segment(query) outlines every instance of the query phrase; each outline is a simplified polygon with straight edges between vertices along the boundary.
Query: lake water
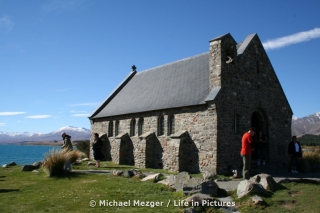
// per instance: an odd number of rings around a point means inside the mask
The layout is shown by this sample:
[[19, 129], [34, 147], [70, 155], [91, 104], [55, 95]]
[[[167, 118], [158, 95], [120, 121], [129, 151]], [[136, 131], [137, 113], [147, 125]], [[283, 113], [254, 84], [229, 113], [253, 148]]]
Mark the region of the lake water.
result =
[[19, 165], [23, 165], [32, 164], [37, 161], [43, 161], [44, 159], [44, 154], [50, 152], [50, 150], [55, 149], [60, 150], [60, 146], [56, 146], [36, 145], [4, 145], [0, 144], [0, 166], [4, 164], [8, 164], [12, 162], [14, 162]]

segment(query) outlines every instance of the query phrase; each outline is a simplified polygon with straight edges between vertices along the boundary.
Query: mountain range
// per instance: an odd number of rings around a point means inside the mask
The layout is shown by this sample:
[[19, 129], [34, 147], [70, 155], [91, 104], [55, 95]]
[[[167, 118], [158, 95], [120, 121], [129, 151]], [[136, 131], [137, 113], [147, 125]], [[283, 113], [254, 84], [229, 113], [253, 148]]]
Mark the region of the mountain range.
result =
[[[62, 140], [61, 135], [62, 132], [65, 132], [72, 137], [72, 140], [88, 140], [90, 137], [90, 131], [89, 129], [70, 126], [66, 126], [54, 131], [46, 134], [38, 132], [32, 132], [34, 133], [26, 132], [6, 132], [0, 131], [0, 143], [13, 143], [30, 141], [35, 142], [47, 142], [60, 141]], [[320, 112], [315, 113], [301, 118], [293, 117], [292, 122], [292, 135], [301, 136], [307, 134], [316, 135], [320, 135]]]
[[295, 116], [292, 120], [292, 135], [301, 136], [307, 134], [316, 135], [320, 135], [320, 112], [319, 112], [300, 118], [296, 118]]
[[90, 131], [89, 129], [70, 126], [65, 126], [55, 131], [48, 133], [44, 133], [36, 132], [32, 133], [28, 132], [4, 132], [0, 131], [0, 143], [7, 143], [24, 142], [28, 141], [37, 142], [45, 142], [62, 141], [61, 133], [66, 132], [69, 136], [70, 134], [72, 141], [79, 140], [88, 140], [90, 137]]

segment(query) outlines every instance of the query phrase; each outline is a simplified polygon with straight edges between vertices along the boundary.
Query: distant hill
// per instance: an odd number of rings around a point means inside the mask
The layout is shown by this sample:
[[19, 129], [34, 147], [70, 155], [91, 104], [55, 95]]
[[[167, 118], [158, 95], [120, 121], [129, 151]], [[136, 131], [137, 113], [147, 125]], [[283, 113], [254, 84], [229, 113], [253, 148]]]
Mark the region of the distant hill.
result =
[[13, 143], [31, 141], [49, 142], [60, 141], [62, 140], [61, 133], [64, 132], [71, 136], [72, 141], [77, 140], [86, 140], [90, 139], [90, 131], [89, 129], [70, 126], [66, 126], [54, 131], [46, 134], [37, 132], [33, 133], [27, 132], [0, 132], [0, 143]]
[[317, 112], [317, 113], [307, 116], [300, 118], [293, 118], [292, 123], [292, 135], [301, 136], [306, 134], [315, 135], [320, 135], [320, 112]]
[[301, 145], [314, 146], [319, 146], [320, 144], [320, 135], [313, 135], [307, 134], [305, 135], [304, 135], [298, 138], [298, 142], [299, 141]]

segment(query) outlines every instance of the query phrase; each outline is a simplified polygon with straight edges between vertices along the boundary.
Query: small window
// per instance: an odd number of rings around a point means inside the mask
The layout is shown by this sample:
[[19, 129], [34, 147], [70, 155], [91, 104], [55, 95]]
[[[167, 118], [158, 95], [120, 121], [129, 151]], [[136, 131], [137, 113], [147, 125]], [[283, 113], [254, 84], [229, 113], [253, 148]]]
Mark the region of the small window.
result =
[[135, 134], [136, 120], [134, 119], [131, 120], [130, 129], [130, 136], [135, 136]]
[[110, 121], [109, 123], [108, 132], [108, 136], [111, 137], [113, 136], [113, 121]]
[[260, 73], [260, 68], [259, 61], [256, 61], [256, 72], [259, 73]]
[[115, 124], [115, 135], [116, 137], [119, 133], [120, 128], [119, 125], [119, 120], [117, 120]]
[[175, 132], [175, 122], [174, 115], [170, 115], [172, 116], [169, 116], [168, 121], [168, 135], [174, 134]]
[[142, 118], [140, 118], [138, 122], [138, 134], [139, 136], [143, 134], [144, 123], [144, 119]]
[[163, 135], [164, 135], [164, 117], [162, 116], [161, 115], [158, 119], [158, 136]]

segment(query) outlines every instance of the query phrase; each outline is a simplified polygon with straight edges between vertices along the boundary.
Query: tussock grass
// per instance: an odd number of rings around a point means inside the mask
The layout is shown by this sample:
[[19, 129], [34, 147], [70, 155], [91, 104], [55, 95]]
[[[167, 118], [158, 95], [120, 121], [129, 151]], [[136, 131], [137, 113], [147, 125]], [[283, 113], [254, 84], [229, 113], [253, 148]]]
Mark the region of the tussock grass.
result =
[[64, 168], [65, 163], [68, 161], [71, 163], [75, 162], [76, 160], [80, 158], [85, 157], [85, 154], [77, 150], [74, 150], [69, 152], [62, 150], [51, 149], [48, 154], [47, 152], [45, 155], [43, 166], [44, 170], [48, 173], [49, 177], [57, 176], [61, 176], [65, 173]]
[[320, 150], [318, 149], [314, 149], [313, 151], [309, 152], [304, 152], [303, 154], [303, 158], [307, 159], [308, 160], [310, 164], [320, 164]]

